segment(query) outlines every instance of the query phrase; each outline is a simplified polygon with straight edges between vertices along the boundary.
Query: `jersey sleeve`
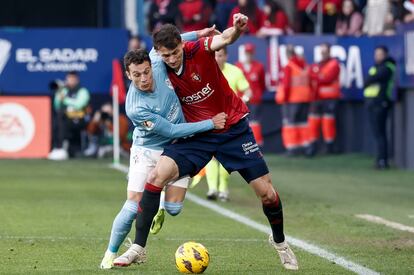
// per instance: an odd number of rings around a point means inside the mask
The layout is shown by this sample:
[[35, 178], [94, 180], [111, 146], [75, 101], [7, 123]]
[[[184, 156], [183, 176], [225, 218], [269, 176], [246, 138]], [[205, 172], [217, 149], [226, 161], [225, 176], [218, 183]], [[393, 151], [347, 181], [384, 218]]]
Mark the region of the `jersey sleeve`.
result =
[[155, 133], [165, 137], [172, 138], [178, 138], [188, 136], [193, 134], [202, 132], [214, 129], [214, 125], [212, 119], [204, 120], [199, 122], [191, 123], [186, 123], [174, 124], [170, 122], [161, 116], [157, 114], [153, 113], [146, 109], [140, 107], [139, 111], [132, 115], [131, 119], [135, 125], [139, 125], [145, 129], [146, 131]]
[[196, 31], [191, 31], [193, 32], [188, 32], [181, 34], [181, 36], [182, 40], [189, 41], [196, 41], [197, 39], [197, 35]]

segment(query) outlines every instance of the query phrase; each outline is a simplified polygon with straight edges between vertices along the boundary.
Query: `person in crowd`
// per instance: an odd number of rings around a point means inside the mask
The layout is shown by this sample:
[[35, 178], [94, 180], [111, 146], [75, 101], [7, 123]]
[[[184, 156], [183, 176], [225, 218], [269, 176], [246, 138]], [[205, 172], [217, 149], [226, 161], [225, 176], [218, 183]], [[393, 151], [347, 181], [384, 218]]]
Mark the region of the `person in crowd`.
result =
[[128, 51], [132, 50], [141, 49], [145, 49], [146, 47], [145, 43], [141, 40], [139, 36], [131, 36], [128, 41]]
[[53, 124], [53, 150], [49, 153], [48, 158], [52, 160], [63, 160], [81, 153], [82, 141], [81, 133], [85, 130], [88, 117], [87, 107], [89, 106], [90, 94], [87, 88], [81, 86], [79, 76], [76, 71], [72, 71], [66, 74], [65, 82], [63, 86], [55, 86], [56, 90], [53, 102], [54, 111]]
[[405, 0], [403, 4], [405, 10], [405, 14], [403, 17], [403, 22], [406, 23], [410, 23], [414, 22], [414, 0]]
[[180, 100], [186, 120], [190, 122], [196, 122], [204, 119], [212, 113], [223, 112], [228, 115], [224, 129], [195, 135], [166, 146], [162, 155], [148, 180], [140, 202], [136, 220], [136, 233], [134, 242], [131, 246], [119, 259], [123, 266], [127, 266], [135, 262], [143, 262], [146, 258], [146, 247], [152, 219], [156, 215], [162, 190], [167, 182], [188, 175], [195, 176], [210, 160], [214, 155], [229, 172], [238, 171], [260, 199], [263, 207], [263, 211], [269, 222], [272, 232], [269, 237], [269, 242], [278, 254], [285, 269], [294, 270], [299, 269], [297, 259], [285, 239], [283, 228], [283, 211], [280, 197], [273, 187], [270, 174], [262, 154], [249, 127], [246, 117], [249, 111], [247, 107], [239, 97], [233, 92], [217, 64], [214, 55], [215, 51], [234, 42], [247, 28], [248, 18], [242, 14], [234, 14], [233, 19], [233, 26], [225, 30], [222, 34], [200, 39], [194, 42], [183, 42], [176, 27], [170, 24], [162, 26], [153, 36], [154, 47], [162, 58], [166, 66], [168, 75]]
[[344, 0], [342, 4], [342, 12], [339, 14], [336, 25], [336, 30], [335, 32], [337, 36], [359, 36], [362, 34], [363, 16], [358, 10], [357, 6], [353, 0]]
[[381, 170], [389, 168], [387, 132], [387, 119], [389, 111], [392, 105], [392, 93], [394, 86], [394, 77], [396, 68], [394, 59], [388, 55], [388, 48], [384, 46], [378, 46], [375, 51], [374, 55], [375, 65], [370, 68], [368, 72], [368, 76], [365, 81], [364, 86], [364, 95], [366, 103], [371, 131], [374, 137], [376, 148], [375, 168]]
[[[87, 126], [88, 142], [88, 146], [83, 153], [87, 157], [96, 157], [101, 158], [113, 152], [113, 109], [111, 103], [106, 103], [99, 108], [101, 109], [96, 111]], [[121, 149], [121, 155], [127, 156], [131, 145], [128, 137], [129, 133], [129, 126], [127, 117], [123, 114], [119, 114], [119, 133]]]
[[314, 31], [314, 23], [310, 17], [307, 13], [306, 10], [308, 6], [312, 1], [313, 0], [297, 0], [296, 3], [296, 20], [295, 29], [300, 33], [313, 33]]
[[[225, 77], [230, 87], [235, 93], [239, 94], [244, 102], [248, 102], [251, 97], [251, 90], [249, 84], [241, 70], [237, 67], [227, 62], [228, 55], [227, 54], [227, 48], [224, 47], [215, 52], [215, 59], [221, 71]], [[206, 177], [208, 186], [207, 199], [212, 200], [218, 199], [223, 202], [227, 202], [229, 199], [229, 174], [223, 166], [214, 158], [206, 165]]]
[[[307, 12], [308, 7], [313, 4], [311, 0], [298, 0], [296, 5], [297, 7], [297, 15], [300, 27], [299, 26], [300, 32], [312, 33], [315, 29], [315, 24], [317, 16], [317, 8], [316, 4], [312, 10], [311, 9], [310, 16]], [[323, 20], [322, 31], [324, 33], [335, 33], [336, 22], [340, 9], [341, 11], [342, 0], [323, 0], [322, 3]]]
[[287, 16], [283, 9], [279, 4], [272, 0], [265, 0], [265, 4], [263, 9], [265, 17], [264, 23], [257, 33], [257, 36], [264, 37], [274, 35], [279, 35], [288, 33], [292, 32], [289, 26], [289, 21]]
[[309, 120], [309, 136], [311, 144], [308, 153], [311, 156], [315, 154], [317, 150], [317, 142], [320, 136], [320, 129], [322, 125], [322, 128], [323, 139], [328, 153], [335, 153], [334, 143], [336, 138], [336, 112], [338, 99], [341, 97], [340, 84], [340, 66], [338, 60], [330, 56], [330, 44], [324, 43], [319, 46], [321, 57], [321, 62], [312, 65], [310, 70], [311, 86], [314, 90], [314, 97], [310, 107]]
[[265, 16], [263, 12], [259, 8], [257, 5], [255, 0], [238, 0], [238, 4], [231, 12], [227, 26], [230, 27], [233, 25], [233, 15], [239, 13], [245, 14], [249, 17], [248, 26], [246, 33], [247, 34], [255, 35], [264, 24]]
[[169, 23], [176, 24], [179, 17], [179, 9], [178, 9], [180, 1], [178, 0], [155, 0], [151, 2], [148, 14], [148, 22], [149, 32], [151, 33], [163, 24]]
[[384, 33], [386, 22], [386, 17], [390, 10], [390, 5], [389, 1], [368, 0], [365, 12], [364, 22], [363, 29], [363, 33], [370, 36], [377, 35], [381, 35]]
[[247, 103], [248, 107], [250, 111], [249, 120], [250, 127], [251, 127], [256, 140], [259, 145], [263, 145], [263, 138], [261, 129], [260, 118], [260, 107], [259, 107], [262, 102], [262, 97], [266, 89], [265, 80], [265, 69], [262, 63], [256, 60], [255, 59], [255, 48], [254, 44], [250, 43], [244, 44], [245, 58], [241, 62], [237, 62], [235, 65], [241, 69], [249, 83], [252, 95]]
[[326, 34], [335, 34], [336, 22], [339, 14], [341, 10], [343, 0], [324, 0], [323, 3], [323, 33]]
[[223, 31], [227, 26], [232, 10], [237, 6], [238, 0], [217, 0], [217, 2], [214, 11], [214, 20], [218, 30]]
[[205, 0], [184, 0], [179, 4], [180, 18], [179, 20], [181, 24], [181, 30], [184, 32], [188, 32], [197, 30], [205, 28], [209, 26], [210, 18], [212, 14], [212, 10], [210, 4]]
[[288, 59], [288, 63], [283, 69], [281, 80], [276, 93], [276, 102], [282, 105], [282, 138], [283, 144], [287, 151], [287, 156], [295, 156], [306, 152], [310, 143], [308, 131], [308, 118], [309, 104], [312, 98], [310, 82], [309, 68], [304, 59], [300, 56], [296, 54], [293, 45], [287, 45], [286, 52]]

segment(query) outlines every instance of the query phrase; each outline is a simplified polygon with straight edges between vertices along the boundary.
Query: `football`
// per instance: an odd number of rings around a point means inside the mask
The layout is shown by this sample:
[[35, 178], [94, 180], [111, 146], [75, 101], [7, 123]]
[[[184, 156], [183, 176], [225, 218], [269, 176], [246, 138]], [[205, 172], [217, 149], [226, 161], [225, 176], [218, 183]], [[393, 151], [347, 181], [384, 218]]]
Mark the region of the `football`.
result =
[[209, 264], [210, 258], [208, 251], [202, 244], [194, 242], [187, 242], [178, 247], [175, 254], [176, 266], [179, 271], [183, 273], [191, 273], [195, 274], [202, 273], [206, 270]]

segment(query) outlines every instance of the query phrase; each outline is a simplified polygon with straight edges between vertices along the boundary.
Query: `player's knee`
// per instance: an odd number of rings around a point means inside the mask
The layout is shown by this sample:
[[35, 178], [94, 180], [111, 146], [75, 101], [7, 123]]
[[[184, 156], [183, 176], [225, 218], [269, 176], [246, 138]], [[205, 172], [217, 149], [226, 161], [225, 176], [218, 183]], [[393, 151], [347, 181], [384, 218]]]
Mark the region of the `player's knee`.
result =
[[270, 189], [264, 190], [266, 191], [261, 194], [261, 200], [263, 204], [271, 204], [275, 202], [278, 198], [278, 196], [276, 192], [273, 188], [268, 188]]
[[183, 205], [183, 203], [181, 202], [169, 202], [165, 201], [164, 204], [164, 205], [166, 212], [172, 216], [176, 216], [177, 215], [181, 212]]

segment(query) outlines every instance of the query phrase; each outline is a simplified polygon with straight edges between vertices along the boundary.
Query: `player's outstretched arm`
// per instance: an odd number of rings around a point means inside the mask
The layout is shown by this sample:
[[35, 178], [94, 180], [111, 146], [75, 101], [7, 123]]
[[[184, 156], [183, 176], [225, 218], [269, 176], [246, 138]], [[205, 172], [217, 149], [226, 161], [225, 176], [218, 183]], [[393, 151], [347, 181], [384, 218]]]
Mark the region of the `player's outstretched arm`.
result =
[[211, 50], [215, 51], [220, 49], [226, 46], [231, 44], [239, 38], [239, 37], [247, 28], [248, 17], [240, 13], [238, 13], [233, 15], [233, 26], [223, 31], [223, 33], [219, 35], [216, 35], [212, 37], [212, 41], [210, 47]]
[[214, 129], [223, 129], [227, 118], [227, 115], [223, 113], [218, 114], [211, 119], [205, 120], [199, 122], [174, 124], [159, 115], [152, 113], [147, 112], [146, 114], [141, 113], [139, 117], [134, 118], [135, 124], [141, 125], [145, 127], [147, 131], [151, 132], [156, 133], [165, 137], [172, 138], [178, 138], [188, 136], [193, 134], [211, 130]]

